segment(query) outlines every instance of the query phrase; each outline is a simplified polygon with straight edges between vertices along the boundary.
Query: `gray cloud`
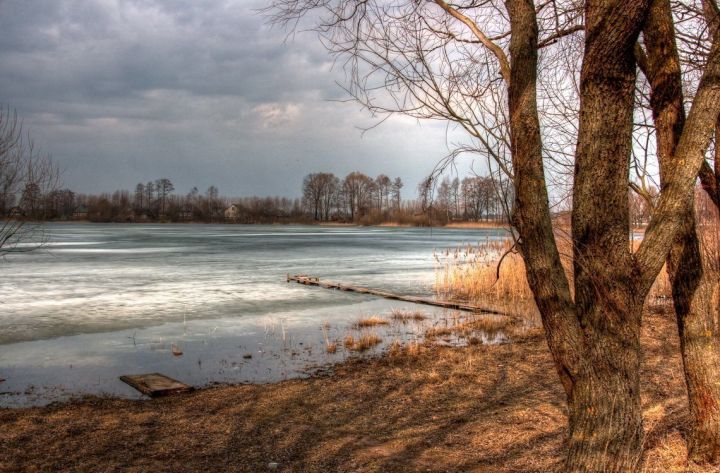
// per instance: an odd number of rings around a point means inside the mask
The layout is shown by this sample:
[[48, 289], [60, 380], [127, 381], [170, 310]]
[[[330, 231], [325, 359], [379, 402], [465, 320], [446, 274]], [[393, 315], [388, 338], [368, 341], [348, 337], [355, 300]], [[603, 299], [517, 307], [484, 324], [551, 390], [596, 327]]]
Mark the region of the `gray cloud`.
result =
[[85, 193], [133, 187], [135, 183], [163, 176], [171, 177], [180, 193], [194, 185], [203, 188], [215, 183], [227, 195], [273, 194], [295, 196], [305, 173], [328, 169], [341, 175], [356, 169], [371, 174], [401, 175], [411, 189], [446, 152], [444, 127], [439, 124], [419, 125], [410, 119], [392, 119], [363, 137], [357, 127], [372, 124], [371, 118], [356, 105], [331, 101], [343, 97], [335, 82], [342, 79], [342, 71], [333, 70], [331, 59], [315, 37], [307, 33], [285, 42], [285, 32], [271, 29], [255, 10], [264, 5], [263, 0], [0, 0], [0, 103], [17, 108], [38, 146], [55, 157], [65, 170], [64, 180], [67, 186]]

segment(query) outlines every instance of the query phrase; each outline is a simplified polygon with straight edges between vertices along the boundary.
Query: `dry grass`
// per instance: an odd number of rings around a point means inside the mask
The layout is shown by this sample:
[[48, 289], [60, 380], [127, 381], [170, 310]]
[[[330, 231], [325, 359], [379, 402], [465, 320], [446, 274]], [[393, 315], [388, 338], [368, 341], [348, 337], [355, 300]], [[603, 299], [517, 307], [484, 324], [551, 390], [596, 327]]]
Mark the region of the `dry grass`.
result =
[[[442, 348], [413, 344], [398, 350], [394, 356], [352, 361], [336, 366], [332, 376], [285, 381], [277, 384], [228, 386], [200, 390], [191, 394], [150, 401], [131, 401], [93, 398], [44, 408], [0, 410], [0, 472], [33, 471], [95, 472], [104, 471], [206, 472], [210, 471], [267, 472], [269, 462], [277, 462], [280, 472], [319, 472], [336, 471], [373, 473], [454, 472], [541, 473], [558, 470], [565, 452], [566, 418], [565, 398], [543, 337], [537, 334], [523, 343], [492, 346], [471, 345], [466, 348]], [[675, 325], [671, 313], [647, 314], [643, 330], [642, 398], [646, 431], [645, 452], [647, 473], [695, 471], [709, 473], [714, 469], [687, 469], [684, 437], [688, 428], [687, 404]]]
[[496, 229], [496, 228], [503, 229], [508, 229], [509, 227], [507, 223], [503, 222], [496, 222], [490, 221], [488, 222], [454, 222], [448, 223], [443, 227], [448, 228], [471, 229], [485, 228]]
[[[536, 325], [540, 323], [539, 315], [525, 276], [525, 267], [521, 256], [513, 252], [508, 253], [511, 247], [511, 242], [507, 240], [501, 241], [490, 241], [478, 246], [468, 246], [445, 252], [440, 255], [436, 254], [435, 290], [439, 298], [446, 299], [467, 301], [476, 305], [504, 312], [521, 315]], [[505, 255], [500, 266], [498, 272], [498, 262], [503, 254]]]
[[[451, 321], [446, 325], [429, 328], [425, 333], [425, 339], [431, 342], [438, 338], [447, 338], [454, 335], [460, 339], [466, 339], [468, 344], [482, 344], [480, 334], [493, 335], [499, 332], [516, 333], [514, 327], [520, 323], [519, 321], [510, 319], [507, 317], [484, 314], [480, 314], [467, 318], [459, 318]], [[524, 337], [517, 337], [519, 341]]]
[[377, 315], [373, 315], [373, 316], [362, 318], [357, 321], [355, 325], [358, 328], [365, 328], [377, 326], [382, 325], [388, 325], [389, 321]]
[[451, 326], [444, 326], [442, 327], [434, 327], [427, 330], [426, 329], [425, 336], [428, 340], [436, 337], [451, 336], [455, 331], [457, 327]]
[[520, 301], [531, 299], [532, 295], [526, 280], [524, 265], [520, 255], [513, 253], [506, 255], [500, 268], [499, 279], [497, 275], [497, 263], [501, 255], [510, 249], [511, 241], [491, 241], [479, 246], [468, 246], [449, 251], [440, 256], [436, 255], [437, 266], [435, 289], [439, 294], [445, 296], [449, 295], [458, 299], [473, 301], [481, 301], [486, 299]]
[[390, 358], [397, 358], [402, 357], [404, 362], [411, 361], [430, 348], [429, 344], [414, 341], [403, 343], [396, 339], [390, 346], [387, 353]]
[[[539, 314], [533, 300], [533, 296], [526, 279], [523, 258], [516, 252], [507, 253], [511, 248], [511, 241], [507, 240], [500, 242], [494, 240], [478, 246], [462, 247], [436, 256], [437, 263], [435, 289], [439, 297], [453, 299], [470, 301], [479, 305], [485, 305], [518, 314], [529, 315], [528, 319], [535, 324], [539, 324]], [[648, 295], [649, 302], [671, 298], [671, 287], [666, 269], [663, 267]], [[559, 232], [556, 236], [563, 266], [572, 288], [572, 244], [566, 234]], [[704, 246], [703, 251], [708, 255], [708, 248], [714, 248], [712, 238], [702, 237]], [[633, 240], [631, 244], [635, 251], [641, 241]], [[505, 254], [500, 265], [498, 270], [499, 259]], [[710, 232], [701, 232], [701, 234], [718, 234]]]
[[422, 321], [427, 318], [426, 314], [422, 310], [399, 309], [392, 309], [391, 314], [391, 319], [403, 322], [414, 321]]
[[356, 338], [351, 335], [347, 335], [344, 340], [344, 346], [351, 351], [362, 352], [382, 343], [382, 338], [374, 333], [364, 333]]
[[511, 321], [507, 317], [488, 315], [483, 315], [478, 317], [477, 317], [470, 321], [465, 323], [465, 327], [469, 329], [479, 330], [486, 332], [495, 332], [507, 328]]
[[329, 322], [325, 321], [322, 326], [323, 337], [325, 342], [326, 350], [327, 353], [332, 354], [336, 352], [338, 347], [337, 343], [333, 341], [330, 341], [328, 333], [330, 328]]

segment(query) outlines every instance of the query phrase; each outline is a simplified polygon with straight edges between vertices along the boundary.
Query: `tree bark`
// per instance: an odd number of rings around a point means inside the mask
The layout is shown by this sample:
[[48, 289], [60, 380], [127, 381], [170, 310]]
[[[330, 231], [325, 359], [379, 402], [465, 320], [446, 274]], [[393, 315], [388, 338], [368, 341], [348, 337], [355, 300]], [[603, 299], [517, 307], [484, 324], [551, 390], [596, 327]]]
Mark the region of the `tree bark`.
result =
[[586, 340], [585, 356], [569, 402], [570, 432], [567, 471], [594, 472], [622, 472], [637, 471], [641, 468], [643, 431], [639, 384], [640, 347], [639, 336], [643, 300], [635, 289], [635, 266], [628, 242], [629, 214], [627, 202], [627, 183], [630, 162], [636, 69], [634, 47], [647, 14], [649, 0], [592, 0], [586, 3], [585, 52], [581, 71], [580, 94], [581, 105], [576, 155], [572, 221], [574, 261], [575, 306]]
[[534, 4], [528, 0], [506, 0], [506, 7], [511, 21], [510, 62], [510, 79], [508, 83], [508, 98], [510, 122], [511, 153], [513, 161], [515, 200], [512, 222], [519, 234], [519, 244], [525, 263], [527, 279], [540, 312], [549, 348], [561, 381], [568, 396], [572, 391], [575, 377], [578, 371], [582, 344], [582, 333], [574, 311], [569, 284], [562, 266], [553, 231], [542, 156], [542, 146], [536, 94], [538, 51], [538, 29]]
[[[718, 283], [717, 275], [704, 264], [695, 222], [693, 202], [679, 217], [681, 225], [667, 259], [667, 267], [672, 287], [673, 300], [681, 343], [681, 350], [693, 429], [688, 439], [688, 456], [691, 461], [702, 463], [717, 463], [720, 459], [720, 384], [716, 380], [720, 378], [720, 340], [712, 302], [713, 292]], [[647, 53], [646, 75], [651, 85], [651, 104], [656, 131], [658, 160], [660, 165], [661, 190], [664, 188], [676, 165], [675, 153], [685, 122], [680, 64], [675, 42], [673, 22], [669, 0], [654, 0], [644, 30]]]

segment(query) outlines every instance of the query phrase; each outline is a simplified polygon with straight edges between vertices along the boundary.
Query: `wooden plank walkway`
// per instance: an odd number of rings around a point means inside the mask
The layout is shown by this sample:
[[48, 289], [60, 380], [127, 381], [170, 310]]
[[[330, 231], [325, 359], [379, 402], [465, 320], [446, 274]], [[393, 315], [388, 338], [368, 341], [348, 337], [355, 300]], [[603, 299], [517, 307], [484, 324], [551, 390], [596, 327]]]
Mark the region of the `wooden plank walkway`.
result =
[[515, 317], [515, 315], [500, 311], [496, 309], [457, 302], [437, 300], [430, 298], [414, 296], [401, 295], [375, 289], [352, 285], [338, 283], [304, 275], [293, 275], [287, 274], [287, 282], [295, 282], [300, 284], [338, 290], [347, 291], [378, 296], [390, 299], [445, 308], [455, 310], [474, 312]]
[[150, 374], [128, 375], [120, 376], [120, 380], [124, 382], [142, 393], [151, 397], [158, 397], [192, 391], [192, 387], [174, 379], [158, 373], [148, 373]]

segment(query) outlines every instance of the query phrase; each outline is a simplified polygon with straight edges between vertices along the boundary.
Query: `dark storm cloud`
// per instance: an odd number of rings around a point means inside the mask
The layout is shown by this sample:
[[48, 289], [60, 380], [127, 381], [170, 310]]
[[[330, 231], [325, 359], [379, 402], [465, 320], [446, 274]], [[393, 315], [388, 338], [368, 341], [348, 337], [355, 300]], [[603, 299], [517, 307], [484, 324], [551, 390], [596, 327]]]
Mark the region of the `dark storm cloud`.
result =
[[286, 42], [284, 32], [270, 29], [256, 9], [265, 5], [261, 0], [0, 0], [0, 102], [18, 109], [36, 142], [65, 167], [65, 183], [80, 191], [97, 191], [132, 186], [135, 182], [168, 175], [179, 189], [217, 184], [225, 194], [297, 194], [303, 174], [326, 169], [341, 174], [357, 169], [373, 175], [382, 172], [402, 176], [413, 185], [445, 154], [444, 129], [436, 125], [422, 128], [410, 120], [392, 120], [362, 139], [355, 125], [368, 125], [369, 119], [357, 106], [327, 101], [343, 96], [334, 81], [342, 79], [342, 71], [332, 70], [331, 59], [314, 36], [307, 34]]

